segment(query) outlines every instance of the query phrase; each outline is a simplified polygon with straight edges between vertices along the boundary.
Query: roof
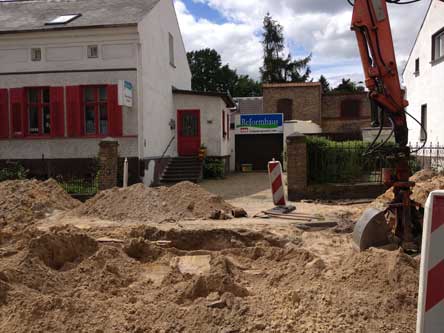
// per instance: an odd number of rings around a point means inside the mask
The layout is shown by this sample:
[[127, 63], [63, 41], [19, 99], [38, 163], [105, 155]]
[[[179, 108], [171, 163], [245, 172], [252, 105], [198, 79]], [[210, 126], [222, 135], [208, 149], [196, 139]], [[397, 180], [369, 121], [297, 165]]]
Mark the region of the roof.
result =
[[284, 88], [303, 87], [319, 87], [322, 85], [318, 82], [305, 82], [303, 83], [273, 83], [263, 84], [263, 88]]
[[[132, 0], [128, 1], [116, 0], [23, 0], [19, 1], [12, 1], [0, 2], [0, 34], [22, 32], [59, 30], [84, 28], [126, 26], [130, 25], [134, 25], [141, 21], [156, 5], [161, 0]], [[79, 14], [82, 15], [71, 22], [65, 24], [49, 25], [44, 24], [60, 16]]]
[[263, 97], [248, 97], [246, 98], [235, 98], [235, 99], [238, 103], [238, 109], [241, 114], [254, 114], [263, 113]]
[[173, 88], [173, 94], [190, 95], [197, 96], [218, 97], [224, 100], [225, 103], [228, 108], [232, 108], [236, 107], [236, 105], [234, 101], [230, 95], [226, 93], [212, 92], [193, 91], [191, 90], [184, 90]]

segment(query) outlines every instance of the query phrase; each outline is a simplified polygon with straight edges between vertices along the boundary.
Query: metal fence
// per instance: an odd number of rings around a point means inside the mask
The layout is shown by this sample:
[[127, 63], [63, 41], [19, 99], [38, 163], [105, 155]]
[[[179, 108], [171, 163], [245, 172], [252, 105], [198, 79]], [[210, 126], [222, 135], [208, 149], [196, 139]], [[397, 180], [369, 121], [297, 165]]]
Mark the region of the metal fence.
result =
[[414, 157], [417, 164], [416, 169], [431, 169], [440, 172], [444, 172], [444, 145], [440, 145], [439, 143], [427, 143], [422, 149], [423, 143], [410, 144], [412, 152], [412, 156]]
[[60, 185], [64, 188], [66, 192], [73, 196], [82, 197], [94, 196], [98, 191], [98, 178], [95, 174], [90, 176], [80, 177], [66, 177], [59, 176], [55, 178]]
[[333, 145], [326, 146], [318, 145], [308, 145], [308, 180], [311, 184], [334, 183], [342, 183], [346, 184], [355, 183], [382, 183], [382, 169], [388, 166], [388, 162], [383, 154], [374, 154], [367, 156], [365, 154], [367, 147], [363, 144], [357, 144], [354, 142], [348, 142], [340, 143], [338, 142]]

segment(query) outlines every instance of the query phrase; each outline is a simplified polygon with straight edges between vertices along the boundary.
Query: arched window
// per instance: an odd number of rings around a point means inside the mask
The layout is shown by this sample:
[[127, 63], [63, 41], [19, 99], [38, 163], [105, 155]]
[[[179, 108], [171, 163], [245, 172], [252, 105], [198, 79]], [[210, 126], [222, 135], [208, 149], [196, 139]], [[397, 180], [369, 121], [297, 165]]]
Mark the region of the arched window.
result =
[[361, 101], [356, 99], [347, 99], [342, 101], [341, 106], [341, 118], [352, 119], [359, 119], [360, 117], [361, 105]]
[[289, 99], [279, 99], [277, 105], [277, 113], [282, 113], [284, 116], [284, 121], [288, 121], [293, 119], [293, 111], [292, 113], [293, 105], [293, 100]]

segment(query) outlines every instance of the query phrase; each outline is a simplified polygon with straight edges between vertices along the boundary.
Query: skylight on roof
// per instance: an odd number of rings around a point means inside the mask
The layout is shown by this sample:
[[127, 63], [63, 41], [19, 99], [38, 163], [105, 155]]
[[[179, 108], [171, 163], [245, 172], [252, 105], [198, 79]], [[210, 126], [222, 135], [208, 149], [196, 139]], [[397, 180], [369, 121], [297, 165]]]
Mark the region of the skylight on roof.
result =
[[81, 14], [71, 14], [67, 15], [62, 15], [57, 17], [50, 21], [44, 24], [47, 25], [57, 25], [66, 24], [71, 22], [81, 16]]

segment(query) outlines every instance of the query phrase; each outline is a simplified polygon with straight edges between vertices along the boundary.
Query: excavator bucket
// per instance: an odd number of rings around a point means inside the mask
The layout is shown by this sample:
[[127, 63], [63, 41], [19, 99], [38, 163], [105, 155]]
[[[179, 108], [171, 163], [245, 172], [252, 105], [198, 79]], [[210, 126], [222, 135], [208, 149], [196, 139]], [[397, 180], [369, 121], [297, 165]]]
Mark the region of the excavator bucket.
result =
[[370, 208], [366, 210], [357, 223], [354, 229], [353, 235], [353, 239], [355, 243], [361, 251], [364, 251], [371, 247], [377, 247], [386, 245], [390, 243], [389, 237], [390, 233], [390, 229], [387, 223], [385, 216], [385, 212], [374, 208]]

